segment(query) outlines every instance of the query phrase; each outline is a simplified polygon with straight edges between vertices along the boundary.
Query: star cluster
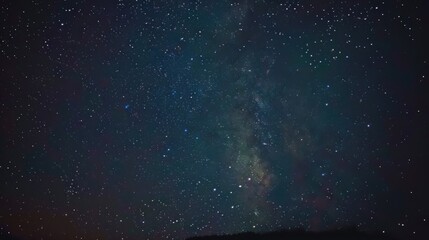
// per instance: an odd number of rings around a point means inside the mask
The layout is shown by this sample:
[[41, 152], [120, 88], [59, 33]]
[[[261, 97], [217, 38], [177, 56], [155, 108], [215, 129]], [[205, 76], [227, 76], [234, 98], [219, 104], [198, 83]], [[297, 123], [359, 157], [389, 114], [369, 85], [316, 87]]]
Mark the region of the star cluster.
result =
[[299, 228], [316, 231], [351, 226], [407, 239], [418, 239], [428, 227], [427, 161], [428, 105], [426, 99], [427, 58], [428, 54], [425, 17], [428, 5], [423, 1], [273, 1], [255, 0], [183, 1], [163, 0], [65, 1], [28, 1], [22, 4], [11, 0], [1, 4], [0, 65], [1, 82], [0, 217], [0, 236], [10, 235], [25, 239], [183, 239], [189, 236]]

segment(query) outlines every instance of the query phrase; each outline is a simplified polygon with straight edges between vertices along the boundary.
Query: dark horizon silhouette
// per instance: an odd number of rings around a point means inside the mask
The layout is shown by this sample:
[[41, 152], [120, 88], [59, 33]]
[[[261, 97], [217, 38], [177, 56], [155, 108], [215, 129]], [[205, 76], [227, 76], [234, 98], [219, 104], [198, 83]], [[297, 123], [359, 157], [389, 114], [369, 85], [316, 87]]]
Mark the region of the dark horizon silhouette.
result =
[[200, 236], [190, 237], [185, 240], [281, 240], [285, 239], [302, 240], [333, 240], [340, 239], [363, 240], [392, 240], [396, 239], [388, 235], [378, 233], [361, 231], [354, 227], [348, 227], [341, 229], [336, 230], [316, 231], [308, 231], [300, 229], [286, 230], [282, 230], [267, 232], [258, 233], [252, 232], [244, 232], [232, 234], [220, 235]]
[[[314, 231], [308, 231], [301, 229], [296, 229], [288, 230], [284, 229], [266, 232], [243, 232], [230, 234], [220, 235], [196, 236], [185, 238], [187, 240], [282, 240], [286, 239], [301, 240], [334, 240], [338, 239], [357, 240], [398, 240], [392, 237], [388, 234], [384, 234], [373, 232], [368, 232], [362, 231], [357, 228], [352, 226], [334, 230]], [[32, 238], [21, 237], [8, 233], [3, 229], [0, 233], [0, 240], [27, 240], [38, 239], [42, 236], [35, 236]], [[48, 239], [54, 239], [56, 238], [48, 237]]]

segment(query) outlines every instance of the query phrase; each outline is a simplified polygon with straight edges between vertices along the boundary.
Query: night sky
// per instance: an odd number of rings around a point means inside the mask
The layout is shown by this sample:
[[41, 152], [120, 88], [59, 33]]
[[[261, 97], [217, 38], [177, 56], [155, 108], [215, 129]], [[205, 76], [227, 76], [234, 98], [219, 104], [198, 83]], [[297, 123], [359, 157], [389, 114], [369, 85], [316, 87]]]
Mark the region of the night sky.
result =
[[423, 239], [429, 229], [428, 94], [428, 43], [426, 17], [429, 9], [427, 1], [330, 1], [206, 0], [190, 1], [162, 0], [70, 1], [12, 1], [2, 1], [0, 16], [0, 122], [0, 236], [10, 235], [24, 239], [182, 239], [190, 236], [300, 228], [315, 231], [351, 226], [404, 239]]

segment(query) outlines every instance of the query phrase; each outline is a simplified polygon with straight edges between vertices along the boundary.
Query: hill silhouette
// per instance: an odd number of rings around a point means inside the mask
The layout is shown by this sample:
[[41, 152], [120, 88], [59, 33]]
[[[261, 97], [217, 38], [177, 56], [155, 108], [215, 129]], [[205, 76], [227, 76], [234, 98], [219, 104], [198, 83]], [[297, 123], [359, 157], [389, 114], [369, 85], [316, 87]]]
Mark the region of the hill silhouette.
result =
[[394, 240], [389, 236], [377, 234], [373, 234], [361, 232], [354, 228], [348, 228], [350, 229], [335, 230], [319, 232], [312, 232], [301, 230], [283, 230], [271, 232], [261, 233], [248, 232], [226, 235], [201, 236], [188, 238], [187, 240], [341, 240], [385, 240]]
[[[199, 236], [187, 238], [186, 240], [397, 240], [387, 235], [375, 234], [367, 233], [359, 231], [355, 228], [349, 228], [345, 229], [337, 230], [318, 232], [312, 232], [296, 229], [298, 230], [283, 230], [271, 232], [260, 233], [248, 232], [226, 235]], [[0, 240], [23, 240], [29, 238], [22, 238], [15, 236], [11, 235], [4, 231], [0, 230]], [[30, 238], [33, 239], [38, 239], [36, 238]]]

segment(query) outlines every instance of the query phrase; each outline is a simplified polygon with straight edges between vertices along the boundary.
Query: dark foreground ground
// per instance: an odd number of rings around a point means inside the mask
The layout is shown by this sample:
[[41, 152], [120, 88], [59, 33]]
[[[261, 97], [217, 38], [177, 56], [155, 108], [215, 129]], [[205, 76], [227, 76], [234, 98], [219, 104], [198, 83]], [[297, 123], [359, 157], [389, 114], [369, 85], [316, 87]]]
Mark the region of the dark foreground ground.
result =
[[338, 239], [345, 240], [394, 240], [391, 237], [383, 235], [365, 233], [352, 229], [345, 230], [340, 230], [320, 232], [308, 232], [300, 230], [286, 231], [280, 231], [264, 233], [254, 233], [250, 232], [228, 235], [216, 236], [218, 235], [213, 236], [193, 237], [187, 239], [190, 240], [329, 240], [340, 240]]
[[[397, 240], [386, 235], [372, 234], [361, 232], [354, 229], [347, 229], [345, 230], [341, 230], [318, 232], [309, 232], [301, 230], [283, 231], [279, 231], [263, 233], [256, 233], [248, 232], [229, 235], [225, 235], [219, 236], [215, 235], [213, 236], [209, 236], [191, 237], [186, 240], [329, 240], [375, 240]], [[11, 236], [0, 230], [0, 240], [22, 240], [25, 238], [19, 238]], [[31, 239], [37, 239], [36, 237]]]

